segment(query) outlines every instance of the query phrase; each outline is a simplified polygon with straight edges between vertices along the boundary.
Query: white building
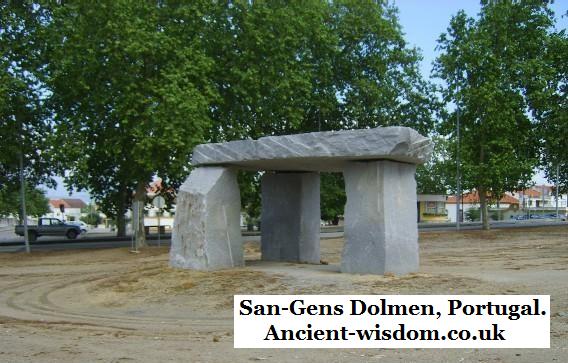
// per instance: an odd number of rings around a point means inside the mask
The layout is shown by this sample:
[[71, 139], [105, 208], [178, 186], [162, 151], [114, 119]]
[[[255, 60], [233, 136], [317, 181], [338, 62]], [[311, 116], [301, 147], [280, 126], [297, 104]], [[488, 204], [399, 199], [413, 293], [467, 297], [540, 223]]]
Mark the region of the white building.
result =
[[[550, 218], [556, 213], [556, 197], [552, 186], [540, 185], [518, 192], [505, 194], [500, 201], [489, 206], [489, 212], [502, 220], [510, 219], [519, 216], [525, 216], [526, 219], [532, 216]], [[463, 195], [461, 213], [463, 221], [468, 210], [480, 208], [479, 198], [476, 192]], [[448, 213], [448, 217], [452, 222], [456, 221], [456, 196], [449, 196], [446, 205]], [[565, 194], [559, 194], [558, 199], [558, 212], [560, 216], [566, 216], [568, 213], [568, 196]]]
[[[504, 195], [499, 201], [490, 204], [489, 209], [490, 215], [493, 214], [497, 216], [501, 220], [510, 218], [516, 216], [519, 212], [519, 199], [509, 195]], [[480, 203], [479, 196], [477, 192], [472, 193], [467, 193], [463, 195], [460, 204], [460, 221], [466, 221], [466, 215], [470, 209], [480, 209]], [[456, 222], [456, 196], [449, 196], [446, 202], [446, 207], [449, 218], [451, 222]]]
[[520, 199], [520, 207], [524, 215], [548, 215], [556, 213], [556, 207], [558, 203], [559, 215], [566, 215], [568, 210], [568, 196], [565, 194], [558, 194], [558, 201], [553, 186], [543, 185], [538, 185], [531, 188], [515, 193], [515, 195]]
[[56, 218], [67, 221], [79, 221], [82, 215], [83, 215], [81, 211], [83, 208], [88, 207], [86, 203], [80, 199], [72, 198], [65, 198], [63, 199], [50, 199], [49, 203], [50, 211], [44, 217], [52, 218]]

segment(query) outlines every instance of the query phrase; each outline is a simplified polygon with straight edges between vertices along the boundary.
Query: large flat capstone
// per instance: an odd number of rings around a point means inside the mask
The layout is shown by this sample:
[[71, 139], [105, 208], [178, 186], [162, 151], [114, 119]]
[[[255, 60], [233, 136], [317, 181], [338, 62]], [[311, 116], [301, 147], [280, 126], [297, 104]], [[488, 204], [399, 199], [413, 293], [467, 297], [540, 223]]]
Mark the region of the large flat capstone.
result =
[[192, 162], [193, 166], [214, 165], [231, 165], [246, 169], [259, 170], [290, 171], [342, 171], [348, 161], [375, 160], [390, 160], [413, 164], [421, 164], [429, 159], [432, 149], [432, 145], [429, 139], [421, 135], [413, 129], [405, 127], [380, 127], [371, 129], [319, 132], [292, 135], [263, 137], [257, 140], [246, 140], [212, 144], [203, 144], [196, 147], [193, 152]]

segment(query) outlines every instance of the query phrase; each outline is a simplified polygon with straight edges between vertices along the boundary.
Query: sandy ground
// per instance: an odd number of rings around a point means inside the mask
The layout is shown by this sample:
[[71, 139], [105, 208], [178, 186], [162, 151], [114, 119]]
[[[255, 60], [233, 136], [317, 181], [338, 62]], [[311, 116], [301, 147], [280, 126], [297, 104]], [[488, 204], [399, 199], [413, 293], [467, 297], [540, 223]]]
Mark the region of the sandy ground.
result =
[[[164, 248], [150, 248], [139, 254], [133, 254], [124, 249], [62, 251], [31, 254], [0, 254], [0, 362], [243, 362], [256, 361], [281, 362], [568, 362], [568, 227], [545, 228], [455, 232], [425, 232], [420, 234], [421, 256], [421, 272], [401, 277], [340, 274], [339, 265], [343, 239], [322, 240], [322, 258], [329, 265], [317, 265], [261, 262], [258, 245], [246, 243], [247, 267], [208, 273], [176, 270], [167, 267], [168, 251]], [[233, 349], [232, 303], [234, 294], [550, 294], [552, 302], [551, 333], [551, 349], [328, 349], [276, 350]]]

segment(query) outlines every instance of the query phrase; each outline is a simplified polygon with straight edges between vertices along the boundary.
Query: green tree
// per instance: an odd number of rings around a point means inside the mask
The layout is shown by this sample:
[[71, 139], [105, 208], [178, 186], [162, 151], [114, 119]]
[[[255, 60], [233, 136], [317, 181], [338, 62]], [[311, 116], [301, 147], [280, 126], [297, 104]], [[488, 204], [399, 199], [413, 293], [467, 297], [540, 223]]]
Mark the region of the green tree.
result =
[[211, 128], [209, 138], [213, 141], [219, 141], [303, 132], [401, 125], [413, 127], [428, 135], [433, 127], [436, 102], [431, 85], [422, 78], [418, 69], [419, 52], [407, 46], [398, 20], [396, 8], [385, 1], [366, 1], [344, 0], [331, 2], [238, 1], [218, 4], [213, 15], [217, 20], [210, 29], [208, 52], [215, 62], [212, 74], [220, 96], [212, 108], [212, 118], [216, 126]]
[[338, 43], [334, 44], [335, 50], [333, 64], [337, 80], [334, 84], [338, 92], [342, 119], [338, 122], [345, 128], [361, 128], [383, 126], [409, 126], [427, 135], [433, 130], [435, 112], [437, 108], [437, 100], [433, 93], [432, 85], [423, 79], [418, 68], [418, 63], [421, 58], [418, 49], [407, 46], [398, 18], [398, 9], [387, 1], [368, 1], [346, 0], [332, 3], [333, 16], [329, 26], [338, 38]]
[[[305, 132], [400, 125], [413, 127], [428, 135], [433, 128], [436, 100], [431, 87], [421, 76], [418, 68], [419, 52], [406, 44], [398, 20], [396, 8], [385, 1], [341, 1], [330, 2], [240, 1], [216, 4], [212, 16], [216, 20], [209, 29], [208, 53], [215, 61], [212, 76], [220, 96], [213, 104], [211, 116], [214, 123], [207, 138], [216, 142], [229, 140]], [[329, 186], [325, 181], [322, 186], [322, 195], [327, 202], [336, 201], [336, 205], [329, 204], [325, 210], [343, 210], [342, 193], [332, 196], [331, 192], [340, 189], [323, 190]], [[243, 205], [254, 205], [255, 201], [247, 197], [258, 198], [258, 190], [254, 186], [241, 184], [241, 189], [253, 188], [252, 193], [242, 193]]]
[[[23, 219], [19, 186], [18, 184], [13, 186], [0, 189], [0, 216], [6, 217], [12, 215], [17, 217], [21, 225], [23, 223]], [[50, 212], [48, 199], [45, 195], [45, 191], [35, 188], [28, 184], [26, 187], [26, 211], [28, 216], [36, 217], [40, 217]]]
[[[434, 74], [446, 82], [443, 92], [446, 103], [459, 104], [461, 127], [460, 131], [462, 184], [464, 190], [478, 190], [480, 197], [481, 212], [484, 229], [489, 229], [488, 205], [507, 191], [515, 191], [524, 188], [530, 181], [539, 156], [534, 124], [539, 116], [532, 95], [542, 92], [542, 82], [534, 81], [542, 76], [546, 63], [543, 56], [546, 52], [548, 39], [555, 21], [546, 1], [529, 0], [520, 2], [504, 0], [500, 1], [483, 1], [478, 19], [469, 18], [462, 10], [451, 19], [447, 33], [442, 34], [438, 41], [441, 52], [435, 63]], [[441, 134], [450, 137], [449, 153], [452, 164], [456, 161], [455, 130], [457, 113], [455, 109], [442, 123], [440, 129]], [[450, 172], [455, 167], [447, 167]]]
[[255, 172], [239, 171], [238, 178], [242, 208], [246, 215], [246, 221], [247, 225], [256, 225], [259, 220], [261, 212], [260, 183], [261, 174]]
[[[42, 81], [44, 73], [44, 57], [41, 34], [41, 25], [47, 15], [44, 9], [30, 2], [18, 1], [0, 2], [0, 144], [2, 148], [0, 155], [0, 188], [7, 187], [11, 192], [19, 181], [20, 171], [22, 170], [26, 181], [31, 184], [47, 183], [53, 186], [54, 182], [50, 177], [53, 167], [50, 158], [50, 141], [47, 136], [50, 127], [44, 103], [45, 85]], [[22, 162], [23, 169], [19, 168]]]
[[550, 80], [546, 85], [545, 91], [534, 96], [534, 101], [540, 109], [542, 117], [539, 126], [539, 135], [542, 140], [541, 164], [549, 181], [558, 182], [560, 192], [568, 192], [568, 136], [568, 89], [568, 64], [566, 54], [568, 54], [568, 39], [565, 29], [552, 35], [549, 41], [546, 54], [547, 67], [542, 71], [547, 73], [542, 81]]
[[320, 198], [321, 214], [321, 218], [325, 221], [331, 221], [334, 226], [338, 224], [340, 216], [344, 215], [344, 209], [346, 201], [345, 187], [343, 175], [338, 173], [321, 173], [321, 194]]
[[[209, 128], [209, 106], [216, 93], [207, 76], [213, 63], [204, 52], [204, 30], [211, 19], [207, 16], [209, 1], [177, 2], [144, 2], [122, 1], [104, 2], [95, 6], [85, 1], [70, 1], [54, 7], [52, 20], [49, 25], [50, 45], [49, 82], [53, 95], [51, 100], [56, 117], [56, 131], [61, 141], [60, 158], [69, 172], [66, 181], [70, 187], [88, 190], [105, 214], [117, 219], [119, 236], [124, 234], [124, 215], [132, 200], [145, 204], [146, 190], [154, 175], [159, 175], [165, 188], [178, 185], [182, 177], [188, 173], [189, 157], [192, 148], [203, 140], [204, 131]], [[145, 246], [144, 228], [140, 228], [136, 238], [138, 246]], [[143, 224], [143, 213], [133, 223]]]
[[424, 164], [417, 166], [416, 174], [417, 190], [417, 194], [447, 194], [449, 187], [453, 183], [448, 178], [449, 173], [447, 168], [456, 167], [455, 164], [450, 163], [447, 149], [448, 145], [448, 141], [441, 137], [437, 136], [431, 138], [434, 145], [433, 153], [430, 160]]
[[[467, 221], [474, 222], [480, 221], [481, 217], [481, 209], [479, 208], [469, 208], [465, 213], [465, 218]], [[495, 210], [491, 211], [490, 209], [489, 214], [491, 219], [496, 221], [502, 219], [498, 210]]]
[[468, 221], [472, 222], [479, 221], [481, 215], [480, 208], [469, 208], [465, 213], [465, 219]]
[[213, 141], [220, 141], [247, 138], [256, 138], [267, 135], [317, 130], [317, 123], [306, 127], [306, 115], [315, 110], [314, 100], [322, 104], [325, 99], [337, 103], [330, 79], [332, 74], [330, 49], [335, 42], [332, 38], [333, 34], [327, 30], [326, 22], [331, 18], [329, 5], [323, 2], [237, 1], [232, 3], [218, 3], [214, 16], [217, 20], [211, 30], [208, 52], [215, 61], [212, 75], [220, 96], [212, 108], [212, 117], [216, 126], [211, 128], [209, 138]]
[[98, 212], [91, 212], [86, 215], [81, 217], [80, 220], [89, 225], [95, 226], [95, 227], [102, 223], [102, 219]]

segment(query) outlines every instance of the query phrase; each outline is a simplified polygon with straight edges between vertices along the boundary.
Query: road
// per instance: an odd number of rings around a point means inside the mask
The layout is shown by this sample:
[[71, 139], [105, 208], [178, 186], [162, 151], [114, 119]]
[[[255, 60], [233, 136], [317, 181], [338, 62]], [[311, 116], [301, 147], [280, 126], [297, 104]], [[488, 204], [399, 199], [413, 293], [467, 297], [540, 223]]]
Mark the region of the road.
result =
[[[89, 233], [80, 237], [76, 240], [68, 240], [57, 237], [42, 237], [37, 241], [31, 245], [32, 251], [44, 251], [74, 249], [98, 249], [127, 247], [132, 246], [132, 241], [131, 237], [116, 238], [111, 232]], [[492, 223], [491, 227], [496, 229], [505, 228], [517, 228], [542, 227], [564, 225], [568, 224], [567, 222], [551, 220], [530, 220], [526, 221], [501, 221]], [[4, 229], [4, 231], [0, 230], [0, 252], [21, 252], [25, 250], [23, 237], [15, 236], [11, 230]], [[419, 224], [419, 231], [455, 231], [455, 224], [450, 223], [438, 224], [429, 223], [431, 224]], [[343, 232], [341, 227], [326, 227], [322, 230], [321, 237], [322, 239], [343, 237]], [[168, 234], [162, 235], [159, 242], [157, 235], [153, 234], [148, 237], [148, 242], [150, 246], [169, 245], [171, 236]], [[461, 230], [472, 230], [481, 229], [481, 223], [466, 223], [461, 225]], [[260, 236], [259, 232], [246, 233], [243, 236], [246, 241], [260, 241]]]

